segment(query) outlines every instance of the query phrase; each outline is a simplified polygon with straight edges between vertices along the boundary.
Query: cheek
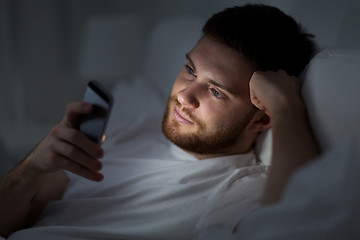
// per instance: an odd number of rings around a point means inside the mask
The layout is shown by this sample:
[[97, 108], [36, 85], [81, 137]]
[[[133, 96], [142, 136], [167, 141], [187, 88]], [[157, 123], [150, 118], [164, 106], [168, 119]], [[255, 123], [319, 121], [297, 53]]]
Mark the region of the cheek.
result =
[[180, 73], [175, 80], [173, 84], [172, 90], [171, 91], [171, 95], [175, 95], [176, 94], [185, 88], [186, 86], [184, 82], [186, 82], [182, 79], [181, 75], [183, 74]]
[[226, 113], [225, 108], [221, 107], [214, 106], [214, 102], [204, 100], [201, 104], [199, 109], [198, 111], [200, 116], [198, 117], [209, 127], [218, 127], [224, 124], [224, 114]]
[[218, 106], [216, 109], [213, 104], [208, 108], [204, 109], [204, 111], [202, 115], [204, 120], [209, 127], [220, 129], [226, 129], [239, 124], [239, 122], [245, 123], [250, 111], [248, 107], [247, 106], [237, 107], [231, 106], [233, 107], [227, 106]]

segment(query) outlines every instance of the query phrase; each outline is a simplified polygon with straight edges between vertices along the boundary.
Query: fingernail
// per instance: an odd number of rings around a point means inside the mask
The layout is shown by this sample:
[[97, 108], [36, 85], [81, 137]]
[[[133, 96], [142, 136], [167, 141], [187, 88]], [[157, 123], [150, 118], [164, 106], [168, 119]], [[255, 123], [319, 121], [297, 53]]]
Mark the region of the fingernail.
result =
[[98, 161], [96, 164], [96, 170], [99, 170], [97, 171], [101, 170], [103, 166], [102, 162]]
[[104, 177], [101, 173], [97, 173], [99, 174], [96, 174], [95, 179], [95, 181], [99, 182], [103, 180], [104, 178]]

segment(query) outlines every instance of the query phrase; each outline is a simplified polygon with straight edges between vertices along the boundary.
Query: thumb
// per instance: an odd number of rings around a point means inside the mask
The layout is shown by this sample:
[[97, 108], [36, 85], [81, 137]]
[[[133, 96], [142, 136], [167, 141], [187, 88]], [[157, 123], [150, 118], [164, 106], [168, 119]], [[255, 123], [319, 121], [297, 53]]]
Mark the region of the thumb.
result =
[[264, 113], [270, 117], [271, 117], [271, 115], [270, 113], [259, 99], [257, 96], [255, 91], [253, 87], [253, 82], [255, 81], [250, 80], [249, 84], [250, 94], [250, 99], [253, 105], [260, 110], [266, 112]]
[[66, 113], [63, 119], [63, 124], [64, 124], [68, 127], [72, 128], [76, 128], [78, 123], [79, 117], [82, 115], [90, 114], [92, 112], [93, 108], [94, 107], [90, 104], [85, 102], [73, 102], [69, 104], [68, 104], [66, 109]]

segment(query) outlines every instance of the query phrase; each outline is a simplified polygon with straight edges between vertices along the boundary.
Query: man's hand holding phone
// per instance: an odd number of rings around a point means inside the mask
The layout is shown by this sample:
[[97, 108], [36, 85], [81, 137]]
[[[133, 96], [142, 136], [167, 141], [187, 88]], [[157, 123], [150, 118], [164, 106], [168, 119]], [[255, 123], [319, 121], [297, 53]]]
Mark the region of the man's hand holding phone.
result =
[[76, 128], [80, 116], [90, 114], [93, 110], [93, 105], [83, 102], [75, 102], [68, 104], [65, 116], [64, 117], [60, 124], [56, 125], [45, 138], [29, 155], [25, 160], [37, 170], [50, 173], [63, 169], [78, 175], [94, 181], [100, 181], [103, 179], [103, 175], [98, 171], [102, 169], [102, 164], [98, 159], [104, 156], [104, 152], [100, 145], [94, 142]]
[[107, 121], [109, 117], [113, 101], [110, 93], [105, 90], [96, 82], [90, 82], [85, 92], [84, 102], [73, 102], [68, 104], [65, 115], [62, 121], [52, 129], [48, 135], [25, 159], [25, 163], [30, 165], [32, 170], [50, 173], [63, 169], [93, 181], [101, 181], [103, 178], [103, 174], [99, 172], [102, 168], [102, 164], [99, 160], [104, 154], [101, 144]]

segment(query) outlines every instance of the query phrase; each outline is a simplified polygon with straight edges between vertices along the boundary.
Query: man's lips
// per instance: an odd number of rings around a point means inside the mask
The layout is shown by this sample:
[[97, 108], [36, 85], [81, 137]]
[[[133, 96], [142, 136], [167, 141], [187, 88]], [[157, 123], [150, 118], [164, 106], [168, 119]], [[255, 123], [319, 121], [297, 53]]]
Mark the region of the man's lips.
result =
[[191, 121], [188, 116], [186, 116], [176, 105], [173, 112], [173, 114], [174, 118], [180, 123], [186, 125], [192, 125], [195, 123]]

